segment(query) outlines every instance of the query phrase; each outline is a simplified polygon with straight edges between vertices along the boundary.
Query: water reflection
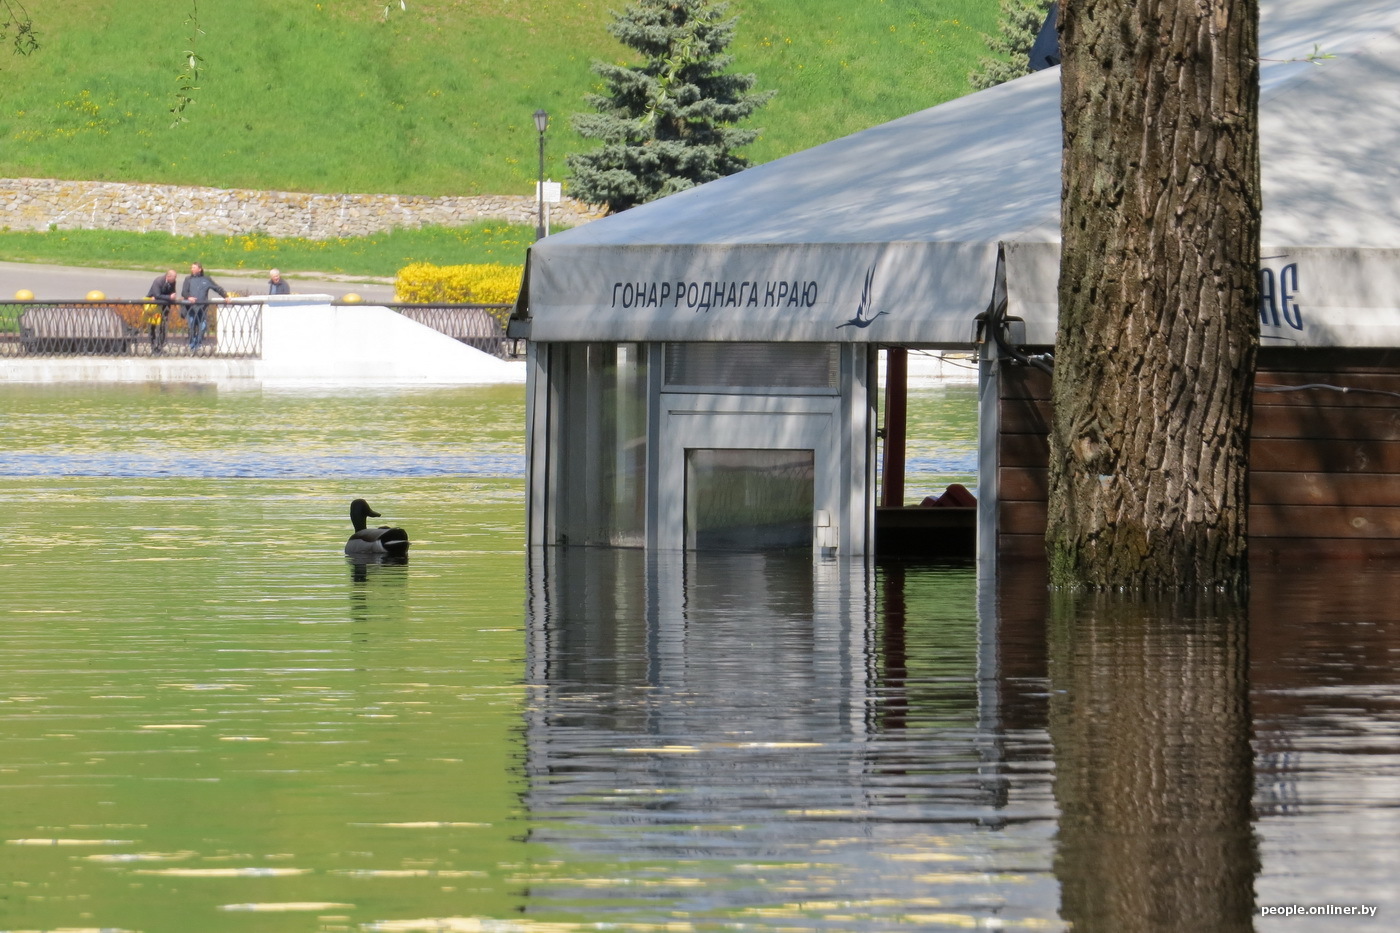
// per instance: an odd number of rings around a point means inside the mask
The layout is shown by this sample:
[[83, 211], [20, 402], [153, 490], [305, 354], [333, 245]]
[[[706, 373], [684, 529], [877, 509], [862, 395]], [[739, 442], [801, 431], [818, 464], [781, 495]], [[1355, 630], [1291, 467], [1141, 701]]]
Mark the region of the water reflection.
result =
[[[1393, 804], [1400, 795], [1400, 614], [1400, 567], [1320, 561], [1310, 565], [1254, 566], [1247, 618], [1231, 607], [1156, 606], [1142, 610], [1091, 604], [1069, 612], [1047, 600], [1044, 566], [1003, 566], [994, 597], [1001, 728], [1045, 726], [1052, 738], [1057, 801], [1063, 808], [1056, 860], [1065, 914], [1081, 928], [1246, 928], [1245, 899], [1252, 886], [1253, 930], [1319, 929], [1318, 919], [1262, 914], [1264, 908], [1293, 904], [1367, 909], [1375, 913], [1325, 921], [1352, 931], [1391, 930], [1400, 899], [1392, 880], [1400, 866], [1400, 812]], [[1111, 833], [1107, 820], [1117, 820], [1122, 834]]]
[[404, 623], [407, 619], [405, 596], [409, 580], [408, 555], [380, 555], [372, 557], [345, 558], [349, 567], [352, 586], [349, 592], [350, 614], [357, 636], [367, 634], [373, 626], [383, 630], [389, 623]]
[[[528, 672], [532, 693], [526, 733], [527, 804], [536, 823], [530, 841], [571, 851], [562, 868], [535, 876], [530, 909], [544, 912], [588, 898], [592, 917], [640, 924], [682, 914], [696, 922], [801, 923], [807, 928], [861, 929], [994, 923], [1056, 925], [1046, 840], [1053, 828], [1044, 780], [1008, 767], [1007, 747], [1044, 744], [1040, 734], [989, 736], [979, 726], [990, 680], [979, 676], [978, 628], [970, 572], [929, 568], [877, 574], [862, 566], [789, 554], [645, 555], [639, 552], [577, 548], [537, 551], [531, 569]], [[878, 611], [897, 602], [902, 612]]]
[[1181, 930], [1245, 931], [1253, 928], [1253, 884], [1259, 865], [1252, 825], [1253, 768], [1248, 684], [1247, 619], [1244, 609], [1228, 600], [1142, 602], [1115, 595], [1058, 599], [1053, 606], [1049, 637], [1050, 685], [1049, 723], [1056, 764], [1055, 796], [1061, 810], [1055, 870], [1062, 884], [1062, 917], [1083, 931]]
[[[1382, 563], [1371, 565], [1320, 562], [1308, 567], [1284, 566], [1264, 575], [1254, 569], [1250, 617], [1251, 697], [1254, 721], [1257, 826], [1264, 869], [1257, 885], [1259, 904], [1365, 905], [1377, 911], [1371, 918], [1348, 916], [1322, 922], [1348, 930], [1393, 930], [1400, 911], [1400, 891], [1393, 882], [1400, 869], [1400, 807], [1400, 686], [1400, 568]], [[1316, 918], [1260, 918], [1259, 929], [1323, 928]]]
[[[1381, 565], [1254, 568], [1243, 688], [1238, 618], [1163, 607], [1160, 620], [1052, 614], [1041, 567], [1004, 564], [995, 591], [979, 594], [973, 568], [888, 565], [873, 570], [778, 556], [649, 562], [635, 551], [569, 551], [525, 562], [519, 388], [311, 395], [8, 386], [6, 451], [0, 451], [0, 510], [6, 517], [6, 592], [0, 617], [0, 928], [287, 933], [310, 930], [623, 929], [1027, 929], [1104, 928], [1131, 903], [1161, 923], [1235, 921], [1252, 876], [1255, 904], [1369, 905], [1374, 917], [1254, 917], [1259, 933], [1322, 929], [1389, 931], [1400, 912], [1400, 569]], [[357, 496], [392, 501], [418, 535], [410, 564], [346, 562], [344, 503]], [[440, 474], [398, 472], [410, 460]]]
[[1061, 604], [1048, 601], [1041, 567], [1015, 568], [979, 595], [972, 568], [889, 565], [875, 569], [776, 555], [645, 556], [635, 551], [568, 549], [534, 554], [529, 581], [525, 771], [531, 847], [541, 856], [526, 879], [526, 914], [642, 925], [680, 916], [699, 925], [861, 930], [980, 927], [1098, 930], [1276, 930], [1291, 922], [1259, 911], [1288, 903], [1367, 905], [1380, 915], [1346, 917], [1347, 930], [1380, 930], [1392, 894], [1400, 709], [1394, 701], [1400, 624], [1386, 608], [1400, 592], [1400, 574], [1380, 568], [1257, 569], [1250, 610], [1224, 602], [1139, 604], [1106, 598]]
[[[359, 556], [346, 558], [346, 563], [350, 568], [352, 581], [356, 583], [367, 583], [370, 579], [403, 581], [408, 577], [401, 571], [387, 570], [383, 568], [402, 567], [408, 565], [408, 554], [394, 555], [385, 554], [367, 557]], [[364, 593], [361, 589], [356, 593]]]

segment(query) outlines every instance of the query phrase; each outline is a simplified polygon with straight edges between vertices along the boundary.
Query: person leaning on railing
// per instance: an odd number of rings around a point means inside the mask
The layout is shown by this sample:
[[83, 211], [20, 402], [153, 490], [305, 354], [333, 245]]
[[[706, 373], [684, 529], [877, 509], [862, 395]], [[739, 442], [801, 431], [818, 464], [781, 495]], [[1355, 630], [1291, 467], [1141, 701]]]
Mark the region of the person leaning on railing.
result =
[[191, 264], [191, 271], [182, 284], [181, 289], [181, 297], [185, 304], [183, 313], [187, 324], [189, 336], [189, 347], [192, 352], [198, 350], [203, 341], [207, 328], [207, 317], [209, 294], [213, 291], [223, 298], [227, 298], [227, 292], [205, 273], [201, 263], [196, 262]]
[[158, 354], [162, 352], [167, 332], [167, 319], [176, 289], [177, 273], [173, 268], [154, 280], [146, 296], [156, 302], [145, 307], [145, 317], [149, 327], [152, 352]]

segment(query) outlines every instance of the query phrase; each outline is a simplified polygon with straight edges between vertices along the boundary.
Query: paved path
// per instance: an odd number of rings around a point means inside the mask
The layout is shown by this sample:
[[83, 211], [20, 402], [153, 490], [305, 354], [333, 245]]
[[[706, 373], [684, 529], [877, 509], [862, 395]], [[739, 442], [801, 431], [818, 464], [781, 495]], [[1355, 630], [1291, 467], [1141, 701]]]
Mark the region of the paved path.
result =
[[[19, 263], [0, 262], [0, 299], [11, 299], [20, 289], [29, 289], [37, 298], [46, 300], [83, 299], [91, 290], [101, 290], [109, 299], [144, 297], [153, 279], [165, 270], [154, 268], [148, 271], [79, 268]], [[346, 277], [329, 276], [306, 279], [288, 274], [293, 293], [328, 294], [338, 298], [352, 292], [372, 302], [387, 302], [393, 299], [393, 285], [354, 281]], [[267, 280], [265, 272], [253, 274], [224, 274], [211, 269], [211, 276], [226, 289], [251, 294], [265, 294]], [[189, 269], [177, 266], [182, 281]]]

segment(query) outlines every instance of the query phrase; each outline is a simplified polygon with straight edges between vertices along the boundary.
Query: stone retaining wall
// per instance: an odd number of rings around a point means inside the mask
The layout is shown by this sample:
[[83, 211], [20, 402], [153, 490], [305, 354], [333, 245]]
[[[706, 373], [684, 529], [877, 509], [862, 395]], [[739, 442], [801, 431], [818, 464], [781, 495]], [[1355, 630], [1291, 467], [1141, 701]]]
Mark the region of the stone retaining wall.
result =
[[[320, 238], [367, 235], [392, 229], [431, 226], [461, 226], [488, 219], [533, 225], [537, 219], [537, 201], [527, 196], [430, 197], [401, 195], [351, 194], [338, 195], [126, 183], [23, 179], [0, 179], [0, 226], [14, 230], [100, 229], [142, 232], [161, 231], [179, 235], [243, 235], [257, 232], [271, 236]], [[602, 210], [568, 199], [564, 203], [548, 206], [552, 225], [575, 226], [602, 216]]]

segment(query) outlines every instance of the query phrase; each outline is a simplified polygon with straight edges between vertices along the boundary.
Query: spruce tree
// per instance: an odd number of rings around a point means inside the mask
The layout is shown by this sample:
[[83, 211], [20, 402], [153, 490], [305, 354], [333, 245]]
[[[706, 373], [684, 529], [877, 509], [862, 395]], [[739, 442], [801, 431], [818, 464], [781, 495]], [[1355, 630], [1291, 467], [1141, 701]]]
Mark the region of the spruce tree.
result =
[[573, 125], [584, 137], [603, 141], [600, 149], [568, 156], [571, 196], [618, 211], [742, 170], [750, 162], [735, 151], [754, 140], [759, 131], [735, 127], [770, 99], [774, 92], [752, 92], [756, 76], [724, 73], [733, 58], [724, 52], [734, 35], [738, 17], [725, 18], [729, 4], [700, 0], [636, 0], [615, 16], [608, 32], [643, 55], [642, 64], [627, 66], [595, 61], [592, 68], [604, 81], [608, 93], [587, 95], [584, 100], [598, 112], [574, 115]]
[[1000, 31], [996, 36], [987, 36], [987, 46], [994, 56], [981, 59], [979, 69], [969, 74], [969, 82], [975, 90], [982, 90], [1029, 73], [1029, 53], [1046, 18], [1052, 0], [1001, 0]]

